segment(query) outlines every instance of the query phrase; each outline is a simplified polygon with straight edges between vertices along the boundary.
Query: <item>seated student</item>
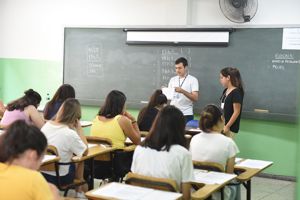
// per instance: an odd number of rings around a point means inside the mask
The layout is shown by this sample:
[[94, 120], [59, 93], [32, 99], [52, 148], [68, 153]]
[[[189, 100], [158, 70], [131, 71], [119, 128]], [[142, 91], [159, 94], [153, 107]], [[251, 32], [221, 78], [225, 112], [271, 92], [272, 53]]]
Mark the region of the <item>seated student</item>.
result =
[[38, 111], [37, 108], [41, 100], [41, 95], [32, 89], [28, 89], [30, 90], [24, 91], [25, 95], [22, 97], [9, 103], [7, 106], [2, 119], [0, 123], [1, 127], [6, 128], [15, 121], [18, 120], [22, 120], [26, 121], [26, 123], [35, 125], [36, 127], [41, 128], [44, 124], [44, 120], [43, 118]]
[[122, 149], [125, 147], [125, 143], [126, 137], [129, 137], [134, 144], [140, 144], [140, 132], [138, 127], [137, 122], [134, 117], [127, 112], [125, 104], [126, 100], [126, 96], [122, 92], [117, 90], [112, 90], [107, 96], [104, 105], [102, 106], [95, 119], [93, 120], [90, 132], [90, 136], [97, 136], [105, 138], [111, 139], [113, 147], [118, 149]]
[[140, 131], [149, 131], [156, 116], [159, 110], [164, 107], [167, 103], [167, 98], [162, 92], [162, 90], [158, 89], [160, 90], [157, 90], [153, 93], [147, 106], [143, 108], [140, 112], [138, 116], [138, 120], [137, 121]]
[[[69, 98], [64, 102], [60, 108], [54, 121], [50, 120], [43, 126], [41, 130], [45, 135], [48, 141], [48, 144], [56, 147], [58, 151], [60, 158], [60, 162], [70, 162], [74, 154], [78, 156], [82, 156], [87, 149], [87, 141], [84, 135], [80, 124], [81, 112], [80, 104], [77, 99]], [[67, 165], [65, 166], [61, 165], [59, 169], [60, 179], [62, 185], [72, 183], [75, 177], [81, 180], [83, 179], [83, 173], [84, 167], [83, 163], [79, 163], [76, 170], [74, 165]], [[55, 172], [43, 171], [43, 174], [47, 181], [52, 183], [57, 184], [56, 180], [57, 180]], [[80, 187], [77, 188], [78, 196], [82, 196], [82, 192], [85, 188]]]
[[25, 200], [41, 200], [39, 199], [47, 200], [60, 199], [58, 195], [58, 191], [54, 185], [48, 184], [42, 175], [37, 171], [39, 168], [47, 146], [47, 140], [40, 130], [34, 126], [28, 125], [23, 121], [19, 120], [14, 123], [7, 129], [5, 133], [0, 136], [0, 195], [1, 199], [18, 200], [20, 199]]
[[63, 84], [58, 88], [56, 92], [52, 98], [46, 105], [44, 111], [44, 118], [47, 120], [49, 120], [53, 118], [56, 114], [63, 102], [68, 98], [75, 98], [75, 91], [73, 87], [71, 85], [67, 84]]
[[[207, 105], [203, 110], [200, 115], [201, 121], [200, 119], [199, 127], [203, 132], [196, 135], [191, 139], [190, 146], [190, 151], [192, 154], [192, 158], [194, 161], [198, 161], [215, 162], [220, 164], [224, 167], [224, 171], [228, 173], [233, 173], [234, 171], [235, 157], [239, 150], [236, 144], [232, 139], [221, 134], [224, 126], [224, 121], [221, 110], [217, 106], [213, 105]], [[230, 199], [234, 198], [235, 194], [234, 190], [230, 195], [227, 189], [228, 192], [225, 191], [226, 196]]]
[[173, 106], [165, 106], [159, 113], [153, 124], [153, 125], [148, 135], [141, 145], [136, 147], [131, 168], [132, 172], [143, 175], [176, 180], [178, 188], [181, 188], [184, 199], [190, 199], [190, 186], [189, 182], [193, 180], [194, 176], [193, 173], [193, 165], [190, 152], [186, 148], [186, 141], [184, 136], [185, 130], [185, 120], [182, 112]]

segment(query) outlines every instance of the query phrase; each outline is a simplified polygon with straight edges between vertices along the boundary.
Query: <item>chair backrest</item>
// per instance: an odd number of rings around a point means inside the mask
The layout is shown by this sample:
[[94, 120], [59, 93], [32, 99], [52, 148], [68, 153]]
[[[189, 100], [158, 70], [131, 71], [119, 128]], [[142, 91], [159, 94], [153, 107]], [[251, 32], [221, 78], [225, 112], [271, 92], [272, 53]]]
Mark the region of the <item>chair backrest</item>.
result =
[[179, 191], [177, 187], [176, 181], [171, 179], [163, 178], [159, 178], [147, 176], [142, 175], [130, 172], [126, 175], [126, 178], [125, 183], [127, 184], [144, 187], [162, 190], [166, 191], [177, 192]]
[[221, 172], [225, 172], [224, 165], [223, 167], [220, 163], [212, 162], [207, 162], [197, 161], [193, 161], [194, 168], [197, 169], [201, 169], [211, 171]]
[[112, 141], [110, 139], [96, 136], [86, 136], [86, 140], [87, 138], [88, 143], [97, 144], [102, 144], [110, 146], [112, 146]]

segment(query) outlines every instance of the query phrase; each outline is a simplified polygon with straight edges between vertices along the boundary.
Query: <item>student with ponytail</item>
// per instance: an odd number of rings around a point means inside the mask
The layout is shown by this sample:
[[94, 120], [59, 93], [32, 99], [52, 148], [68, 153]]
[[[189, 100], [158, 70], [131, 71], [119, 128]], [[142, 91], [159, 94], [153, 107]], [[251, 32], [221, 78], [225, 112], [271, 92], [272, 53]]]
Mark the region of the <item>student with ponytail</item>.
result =
[[[221, 134], [224, 127], [224, 122], [221, 110], [217, 106], [213, 105], [207, 105], [203, 110], [200, 115], [200, 119], [199, 126], [202, 132], [196, 135], [191, 139], [190, 146], [190, 151], [192, 155], [192, 160], [196, 161], [209, 162], [213, 162], [221, 164], [223, 166], [226, 173], [233, 173], [235, 160], [235, 156], [239, 151], [238, 147], [232, 139]], [[229, 196], [228, 200], [229, 199], [234, 199], [235, 193], [235, 189], [231, 188], [230, 192], [227, 188], [227, 192], [225, 192], [225, 196]]]
[[26, 94], [22, 97], [9, 103], [7, 106], [0, 124], [2, 128], [8, 128], [9, 125], [18, 120], [23, 120], [28, 124], [32, 124], [39, 128], [40, 129], [44, 124], [44, 120], [42, 116], [40, 114], [37, 109], [41, 100], [41, 95], [32, 89], [28, 90], [23, 93]]
[[239, 70], [237, 68], [229, 67], [225, 67], [227, 68], [223, 68], [220, 72], [220, 82], [225, 89], [224, 90], [220, 99], [221, 101], [221, 108], [223, 109], [224, 113], [225, 121], [225, 125], [223, 131], [227, 136], [234, 137], [234, 133], [238, 133], [239, 129], [241, 114], [243, 102], [244, 92], [242, 80]]

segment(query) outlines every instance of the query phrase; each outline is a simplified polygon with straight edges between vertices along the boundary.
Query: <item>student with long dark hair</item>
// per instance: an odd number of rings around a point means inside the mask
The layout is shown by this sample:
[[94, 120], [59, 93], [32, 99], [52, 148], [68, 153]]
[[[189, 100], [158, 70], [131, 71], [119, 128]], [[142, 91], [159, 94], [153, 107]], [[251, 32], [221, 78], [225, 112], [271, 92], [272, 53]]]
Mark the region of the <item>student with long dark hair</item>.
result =
[[135, 119], [131, 114], [126, 111], [126, 98], [125, 94], [120, 91], [116, 90], [112, 90], [107, 96], [104, 104], [93, 121], [91, 128], [90, 135], [93, 136], [97, 136], [105, 138], [111, 139], [113, 147], [118, 149], [122, 149], [125, 147], [125, 143], [126, 137], [129, 137], [131, 141], [135, 144], [140, 144], [140, 132], [137, 123]]
[[163, 91], [159, 89], [155, 91], [150, 98], [148, 105], [141, 110], [138, 116], [138, 120], [137, 121], [140, 131], [149, 131], [156, 116], [160, 109], [164, 107], [167, 103], [167, 97], [161, 92]]
[[178, 188], [180, 188], [183, 194], [184, 199], [190, 199], [190, 186], [189, 182], [193, 180], [193, 167], [191, 155], [186, 148], [186, 141], [184, 136], [185, 130], [185, 120], [184, 116], [180, 110], [173, 106], [165, 106], [159, 113], [153, 124], [153, 126], [143, 143], [135, 149], [131, 168], [132, 172], [143, 175], [161, 178], [167, 178], [175, 180], [177, 183]]
[[224, 130], [223, 131], [227, 136], [234, 137], [234, 133], [238, 133], [240, 124], [240, 120], [241, 116], [243, 101], [244, 94], [244, 90], [241, 76], [239, 71], [237, 68], [229, 67], [225, 67], [227, 68], [223, 68], [220, 72], [220, 82], [225, 89], [224, 90], [221, 97], [221, 108], [222, 108], [224, 112], [225, 122]]
[[47, 146], [47, 140], [41, 131], [37, 128], [31, 125], [27, 125], [24, 121], [19, 120], [15, 122], [7, 129], [5, 133], [0, 136], [0, 195], [1, 199], [18, 200], [20, 199], [25, 200], [40, 200], [38, 199], [48, 200], [59, 199], [58, 192], [54, 185], [48, 184], [41, 174], [37, 171], [39, 168]]
[[[237, 146], [234, 141], [230, 138], [225, 136], [221, 133], [224, 127], [224, 121], [221, 110], [217, 106], [213, 105], [207, 105], [203, 110], [200, 115], [200, 119], [199, 126], [202, 132], [196, 135], [191, 139], [190, 146], [190, 151], [192, 154], [192, 159], [196, 161], [211, 162], [218, 163], [222, 165], [226, 173], [233, 173], [235, 161], [235, 157], [239, 150]], [[231, 199], [236, 196], [234, 187], [231, 192], [228, 187], [226, 194], [226, 199]]]
[[[87, 141], [83, 133], [80, 122], [81, 115], [81, 111], [80, 104], [77, 99], [69, 98], [63, 103], [58, 112], [55, 120], [50, 120], [43, 126], [41, 130], [47, 138], [48, 144], [56, 147], [58, 151], [60, 158], [60, 162], [70, 162], [74, 154], [78, 156], [81, 156], [87, 153]], [[59, 171], [61, 184], [64, 185], [72, 183], [75, 177], [81, 180], [83, 179], [83, 173], [84, 167], [83, 163], [79, 163], [76, 169], [75, 165], [67, 166], [60, 166]], [[44, 177], [51, 183], [57, 184], [56, 172], [43, 171]], [[80, 187], [77, 189], [78, 195], [83, 196], [82, 192], [86, 188]]]
[[71, 85], [67, 84], [63, 84], [58, 88], [56, 92], [52, 98], [46, 105], [44, 111], [44, 118], [47, 120], [49, 120], [53, 118], [56, 114], [62, 104], [66, 99], [71, 98], [75, 98], [75, 91], [73, 87]]
[[42, 116], [40, 114], [37, 109], [41, 100], [41, 95], [32, 89], [28, 89], [30, 90], [24, 91], [25, 95], [22, 97], [9, 103], [7, 106], [2, 119], [0, 123], [1, 127], [6, 128], [15, 121], [18, 120], [22, 120], [26, 121], [26, 123], [35, 125], [36, 127], [41, 128], [44, 124], [44, 120]]

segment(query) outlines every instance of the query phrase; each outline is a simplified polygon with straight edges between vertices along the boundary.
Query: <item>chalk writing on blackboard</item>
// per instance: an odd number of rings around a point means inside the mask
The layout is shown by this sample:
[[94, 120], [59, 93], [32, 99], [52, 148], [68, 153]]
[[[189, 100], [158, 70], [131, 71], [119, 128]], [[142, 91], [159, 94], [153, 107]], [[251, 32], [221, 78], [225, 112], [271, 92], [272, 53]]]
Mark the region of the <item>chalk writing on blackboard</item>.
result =
[[96, 45], [88, 45], [86, 48], [86, 58], [87, 76], [90, 77], [102, 77], [104, 73], [103, 72], [103, 65], [102, 52], [103, 52], [101, 43]]
[[162, 80], [160, 81], [163, 83], [161, 84], [166, 86], [168, 83], [171, 77], [175, 76], [175, 67], [174, 69], [175, 61], [176, 59], [183, 56], [187, 58], [189, 63], [191, 63], [191, 52], [190, 48], [175, 48], [169, 47], [171, 48], [165, 48], [161, 49], [160, 56], [160, 67]]

